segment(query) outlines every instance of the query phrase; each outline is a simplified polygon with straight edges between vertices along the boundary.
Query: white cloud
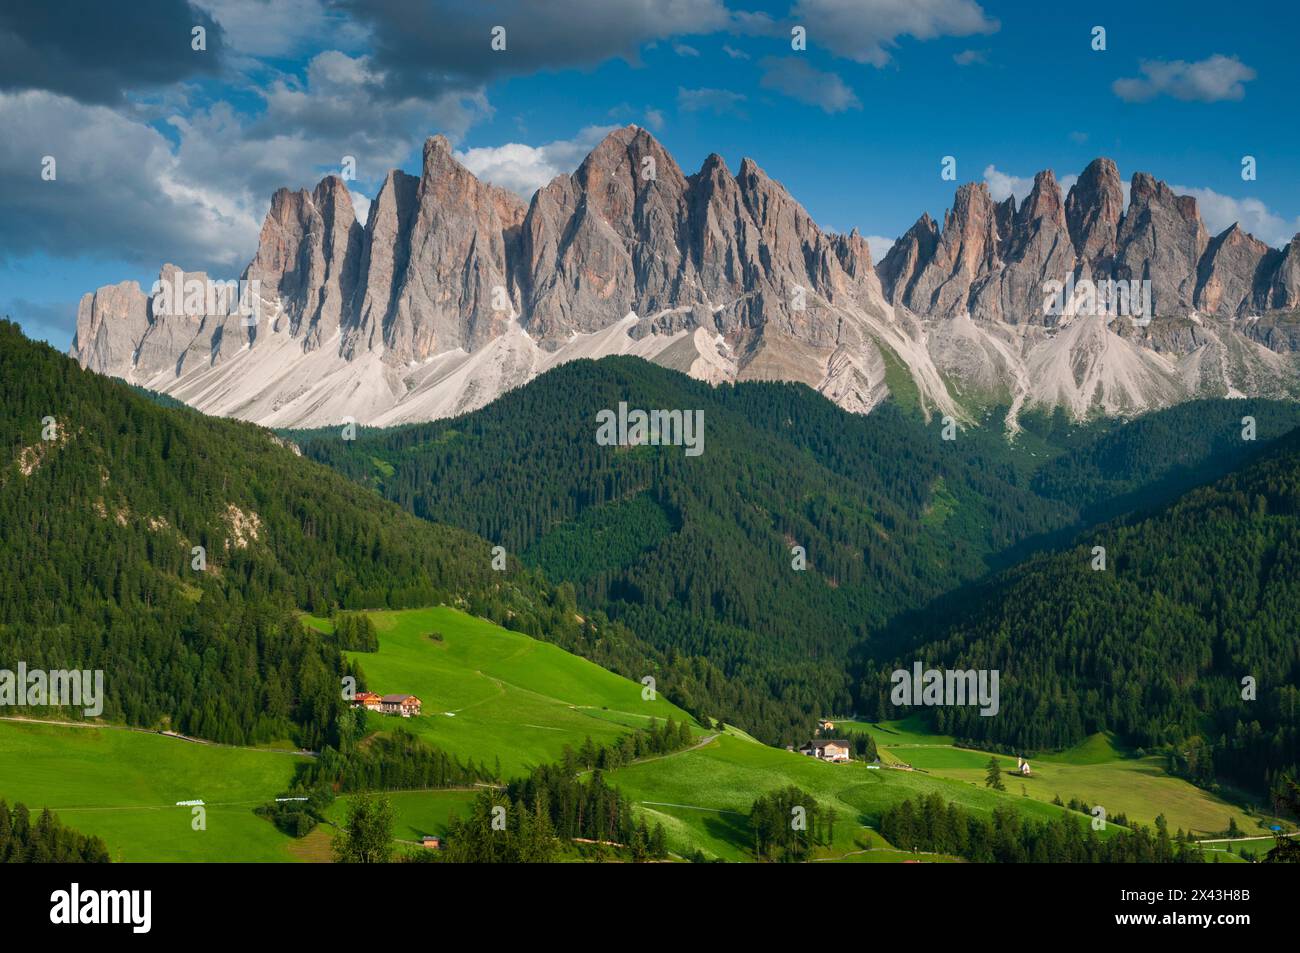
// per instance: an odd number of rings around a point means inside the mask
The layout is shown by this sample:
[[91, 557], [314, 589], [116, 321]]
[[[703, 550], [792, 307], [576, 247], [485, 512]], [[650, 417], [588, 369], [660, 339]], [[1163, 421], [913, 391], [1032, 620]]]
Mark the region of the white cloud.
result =
[[968, 49], [953, 55], [953, 59], [956, 64], [960, 66], [978, 65], [986, 65], [988, 61], [987, 54], [988, 50], [982, 50]]
[[[997, 202], [1002, 202], [1008, 197], [1014, 195], [1019, 206], [1033, 189], [1034, 177], [1015, 176], [998, 170], [992, 163], [984, 169], [983, 178], [988, 186], [990, 197]], [[1057, 181], [1060, 192], [1065, 195], [1077, 180], [1079, 176], [1072, 174], [1061, 176]]]
[[664, 116], [661, 110], [652, 108], [648, 108], [645, 113], [645, 118], [647, 126], [656, 131], [661, 131], [665, 124]]
[[1139, 64], [1143, 77], [1117, 79], [1111, 86], [1115, 94], [1125, 101], [1136, 102], [1146, 101], [1162, 95], [1168, 95], [1180, 100], [1208, 102], [1242, 100], [1246, 94], [1244, 84], [1256, 78], [1256, 71], [1235, 58], [1217, 54], [1203, 60], [1189, 63], [1181, 60], [1174, 61], [1144, 60]]
[[910, 36], [921, 41], [944, 36], [966, 36], [996, 32], [1000, 26], [997, 20], [987, 17], [980, 5], [972, 0], [798, 0], [791, 12], [792, 21], [807, 26], [810, 40], [825, 47], [838, 56], [881, 67], [888, 63], [899, 36]]
[[1004, 173], [998, 170], [994, 165], [990, 164], [984, 169], [983, 176], [984, 180], [988, 186], [990, 197], [997, 202], [1004, 201], [1007, 197], [1014, 195], [1018, 203], [1024, 200], [1033, 186], [1033, 179]]
[[596, 144], [617, 126], [588, 126], [572, 139], [555, 141], [537, 147], [521, 143], [508, 143], [494, 147], [480, 147], [456, 152], [456, 158], [479, 178], [515, 192], [526, 198], [560, 174], [572, 172]]
[[1217, 235], [1235, 223], [1254, 236], [1272, 247], [1279, 248], [1285, 246], [1300, 229], [1300, 216], [1289, 220], [1269, 208], [1260, 200], [1253, 198], [1237, 198], [1221, 194], [1211, 189], [1170, 184], [1172, 189], [1179, 194], [1191, 195], [1196, 198], [1199, 211], [1211, 235]]
[[878, 263], [883, 259], [895, 242], [895, 239], [874, 235], [868, 235], [864, 237], [869, 246], [873, 261]]
[[837, 74], [816, 70], [800, 57], [792, 56], [783, 58], [767, 57], [760, 63], [765, 71], [759, 83], [762, 87], [775, 90], [801, 102], [818, 107], [830, 114], [862, 107], [856, 95]]
[[687, 57], [699, 57], [700, 54], [698, 49], [684, 43], [677, 42], [673, 44], [673, 50], [678, 56]]
[[[0, 248], [6, 256], [43, 252], [64, 258], [80, 255], [125, 259], [148, 270], [170, 260], [188, 269], [225, 273], [240, 270], [252, 256], [272, 192], [279, 187], [310, 188], [326, 174], [339, 169], [345, 155], [354, 156], [359, 184], [377, 183], [390, 169], [401, 166], [429, 133], [442, 132], [454, 140], [491, 108], [483, 94], [447, 93], [428, 100], [412, 98], [375, 105], [374, 88], [381, 78], [368, 59], [331, 51], [311, 59], [303, 79], [279, 76], [262, 88], [263, 111], [250, 116], [221, 101], [205, 109], [166, 112], [167, 135], [149, 123], [159, 115], [151, 109], [119, 111], [43, 91], [0, 94], [0, 127], [23, 130], [23, 136], [0, 141]], [[59, 179], [48, 184], [32, 178], [32, 149], [57, 159]], [[356, 209], [363, 218], [369, 205], [358, 192]]]
[[749, 54], [725, 43], [722, 47], [725, 54], [733, 59], [742, 59], [746, 60], [750, 59]]
[[364, 226], [368, 220], [368, 215], [371, 205], [371, 199], [355, 189], [349, 188], [349, 193], [356, 217], [359, 223]]
[[743, 94], [723, 89], [707, 88], [690, 89], [679, 87], [677, 93], [677, 104], [679, 109], [688, 112], [710, 111], [715, 115], [730, 113], [743, 116], [741, 105], [748, 98]]
[[[23, 130], [22, 136], [0, 137], [0, 246], [6, 256], [43, 252], [61, 257], [112, 256], [155, 268], [164, 261], [215, 271], [240, 269], [252, 255], [266, 200], [259, 213], [238, 194], [233, 194], [190, 174], [169, 141], [155, 129], [101, 106], [89, 106], [50, 92], [34, 91], [0, 95], [0, 127]], [[40, 179], [40, 156], [55, 157], [57, 179], [47, 182]]]

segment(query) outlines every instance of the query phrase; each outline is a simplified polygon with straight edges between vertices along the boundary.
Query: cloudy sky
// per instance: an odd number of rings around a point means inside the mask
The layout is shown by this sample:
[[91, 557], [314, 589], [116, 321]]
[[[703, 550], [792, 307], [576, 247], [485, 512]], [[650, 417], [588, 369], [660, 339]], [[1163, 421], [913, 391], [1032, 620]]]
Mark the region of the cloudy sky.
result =
[[[1227, 8], [1198, 0], [1073, 4], [1085, 12], [1054, 11], [1055, 4], [961, 0], [453, 0], [444, 3], [409, 0], [13, 0], [0, 7], [0, 312], [61, 349], [69, 344], [81, 293], [127, 278], [150, 284], [164, 261], [233, 279], [249, 261], [270, 194], [279, 186], [308, 187], [355, 156], [354, 197], [360, 216], [390, 167], [417, 172], [423, 138], [443, 132], [476, 174], [524, 194], [574, 166], [610, 127], [634, 122], [654, 132], [689, 174], [715, 151], [734, 169], [748, 155], [786, 185], [824, 227], [868, 234], [878, 254], [924, 210], [941, 217], [955, 186], [940, 176], [944, 156], [955, 157], [958, 181], [987, 180], [995, 196], [1023, 195], [1037, 170], [1051, 167], [1065, 184], [1098, 154], [1114, 157], [1124, 176], [1146, 170], [1197, 197], [1212, 232], [1236, 222], [1275, 247], [1300, 231], [1300, 156], [1294, 101], [1300, 70], [1292, 45], [1300, 14], [1285, 4]], [[1242, 179], [1244, 156], [1255, 157], [1256, 179]], [[492, 49], [495, 27], [504, 27], [505, 50]], [[796, 26], [806, 33], [806, 49], [791, 48]]]

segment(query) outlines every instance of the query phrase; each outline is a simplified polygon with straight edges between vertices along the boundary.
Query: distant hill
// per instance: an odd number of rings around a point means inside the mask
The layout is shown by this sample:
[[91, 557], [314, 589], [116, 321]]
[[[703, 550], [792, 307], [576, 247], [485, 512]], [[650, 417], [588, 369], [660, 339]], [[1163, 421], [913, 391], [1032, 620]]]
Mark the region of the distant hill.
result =
[[[1100, 730], [1116, 731], [1137, 747], [1168, 749], [1170, 769], [1209, 785], [1220, 775], [1261, 790], [1283, 772], [1294, 775], [1300, 767], [1300, 585], [1294, 570], [1300, 555], [1300, 431], [1292, 431], [1235, 471], [1147, 515], [1117, 519], [1082, 533], [1072, 548], [1036, 556], [978, 588], [909, 617], [907, 643], [898, 656], [909, 668], [915, 658], [929, 666], [1000, 670], [1001, 712], [986, 718], [967, 708], [935, 708], [935, 722], [940, 731], [981, 743], [1033, 750], [1067, 747]], [[884, 717], [898, 714], [888, 702], [887, 673], [894, 665], [867, 663], [860, 693], [861, 706]], [[1105, 570], [1096, 569], [1096, 547], [1105, 547]], [[1246, 678], [1253, 679], [1255, 698], [1243, 699]]]
[[[771, 383], [708, 386], [636, 358], [565, 364], [477, 412], [451, 420], [388, 430], [361, 430], [357, 440], [341, 440], [339, 428], [286, 433], [307, 455], [338, 469], [420, 516], [473, 530], [556, 579], [572, 583], [578, 605], [600, 610], [661, 652], [705, 658], [741, 689], [736, 708], [713, 712], [771, 742], [799, 742], [816, 715], [851, 705], [845, 662], [852, 653], [873, 655], [873, 637], [895, 618], [1050, 543], [1062, 541], [1118, 501], [1163, 502], [1191, 481], [1214, 476], [1300, 422], [1300, 406], [1268, 401], [1207, 401], [1163, 412], [1133, 424], [1078, 425], [1065, 415], [1025, 415], [1017, 445], [1009, 447], [992, 412], [987, 426], [958, 430], [955, 441], [942, 440], [941, 426], [890, 402], [865, 417], [844, 412], [805, 387]], [[681, 447], [602, 447], [596, 440], [597, 414], [622, 402], [630, 408], [698, 409], [704, 413], [704, 453], [688, 457]], [[1242, 414], [1256, 414], [1258, 442], [1240, 440]], [[793, 569], [796, 545], [806, 552], [806, 570]]]

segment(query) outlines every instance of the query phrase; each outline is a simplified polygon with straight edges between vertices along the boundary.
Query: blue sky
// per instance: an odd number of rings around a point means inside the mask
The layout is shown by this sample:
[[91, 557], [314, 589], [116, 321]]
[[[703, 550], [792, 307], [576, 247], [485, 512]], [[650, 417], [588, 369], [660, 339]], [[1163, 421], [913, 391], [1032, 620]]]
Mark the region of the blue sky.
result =
[[[940, 177], [943, 156], [956, 157], [958, 182], [987, 180], [995, 195], [1023, 194], [1035, 171], [1051, 167], [1066, 184], [1096, 155], [1115, 158], [1125, 179], [1140, 169], [1196, 195], [1212, 232], [1236, 221], [1275, 247], [1300, 230], [1300, 157], [1292, 98], [1300, 80], [1293, 44], [1300, 17], [1294, 5], [1234, 7], [1198, 2], [1052, 4], [963, 0], [795, 0], [778, 4], [719, 0], [600, 0], [422, 3], [411, 0], [193, 0], [148, 0], [104, 10], [89, 1], [7, 6], [0, 14], [0, 48], [19, 51], [0, 67], [0, 119], [8, 133], [0, 149], [0, 306], [33, 336], [67, 347], [81, 293], [126, 278], [150, 284], [163, 260], [233, 278], [250, 258], [270, 194], [276, 186], [310, 187], [349, 154], [357, 159], [356, 202], [362, 212], [389, 167], [418, 171], [422, 139], [441, 131], [478, 174], [525, 194], [557, 172], [571, 171], [607, 128], [632, 122], [652, 130], [689, 175], [714, 151], [734, 170], [747, 155], [787, 187], [825, 228], [861, 230], [880, 249], [925, 211], [941, 218], [956, 185]], [[505, 51], [491, 50], [491, 29], [505, 26]], [[1242, 180], [1242, 157], [1256, 157], [1257, 178]], [[39, 176], [46, 155], [58, 162], [54, 182]], [[794, 26], [807, 30], [806, 50], [791, 49]], [[193, 50], [193, 27], [204, 29], [204, 50]], [[1105, 50], [1092, 49], [1097, 26], [1105, 28]]]

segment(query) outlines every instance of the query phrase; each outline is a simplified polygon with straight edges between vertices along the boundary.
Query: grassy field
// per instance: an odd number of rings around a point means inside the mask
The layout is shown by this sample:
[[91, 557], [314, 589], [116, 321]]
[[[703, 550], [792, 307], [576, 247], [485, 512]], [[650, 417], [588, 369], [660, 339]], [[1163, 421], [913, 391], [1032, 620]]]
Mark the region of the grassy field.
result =
[[[288, 861], [329, 859], [330, 830], [322, 828], [300, 842], [282, 834], [252, 811], [286, 788], [303, 756], [283, 752], [204, 745], [120, 728], [47, 725], [0, 720], [0, 798], [37, 810], [49, 806], [71, 827], [104, 838], [115, 861]], [[356, 653], [374, 691], [415, 693], [423, 699], [425, 715], [401, 722], [454, 755], [492, 766], [498, 757], [507, 777], [558, 757], [564, 745], [613, 741], [631, 727], [646, 727], [651, 718], [691, 720], [664, 699], [642, 700], [642, 686], [555, 647], [447, 608], [372, 613], [382, 643], [379, 653]], [[423, 833], [444, 833], [449, 815], [465, 812], [473, 791], [392, 792], [398, 840], [418, 840]], [[191, 831], [191, 812], [175, 802], [194, 799], [206, 801], [207, 831]], [[370, 713], [370, 729], [392, 728], [397, 719]], [[345, 818], [347, 798], [342, 796], [329, 811], [332, 821]], [[327, 631], [328, 621], [307, 617], [308, 624]], [[434, 631], [443, 634], [440, 642], [427, 637]]]
[[[406, 842], [418, 842], [424, 834], [446, 835], [449, 817], [454, 814], [463, 817], [468, 816], [470, 804], [475, 795], [474, 790], [451, 790], [404, 792], [390, 792], [385, 795], [390, 801], [396, 817], [393, 833], [395, 840]], [[337, 824], [345, 823], [350, 797], [344, 794], [336, 800], [327, 813], [330, 820]]]
[[[861, 731], [874, 735], [885, 766], [833, 765], [760, 744], [735, 728], [705, 730], [664, 699], [642, 700], [642, 686], [555, 647], [446, 607], [371, 614], [381, 642], [377, 653], [355, 653], [372, 691], [416, 693], [423, 701], [424, 715], [406, 720], [369, 713], [372, 731], [403, 725], [454, 755], [493, 767], [498, 758], [506, 778], [559, 757], [564, 746], [608, 742], [654, 718], [686, 720], [701, 737], [718, 735], [701, 746], [627, 766], [609, 775], [651, 823], [663, 823], [672, 852], [741, 861], [749, 859], [748, 810], [758, 795], [793, 783], [837, 814], [833, 842], [816, 859], [860, 863], [953, 860], [897, 851], [872, 829], [884, 808], [934, 792], [975, 812], [1010, 803], [1030, 817], [1060, 816], [1052, 798], [1079, 799], [1146, 824], [1163, 812], [1171, 828], [1217, 833], [1234, 817], [1245, 833], [1259, 832], [1258, 821], [1224, 801], [1162, 772], [1157, 758], [1128, 756], [1100, 734], [1070, 751], [1033, 758], [1033, 777], [1013, 776], [1014, 758], [999, 756], [1008, 790], [999, 794], [983, 786], [988, 753], [956, 747], [952, 738], [928, 733], [917, 719], [877, 724], [840, 722], [835, 733]], [[287, 787], [302, 754], [204, 745], [121, 728], [69, 727], [0, 720], [0, 798], [54, 809], [69, 826], [104, 838], [115, 861], [328, 861], [332, 831], [325, 825], [303, 840], [290, 839], [251, 811]], [[445, 832], [450, 815], [466, 813], [474, 790], [390, 792], [397, 819], [393, 836], [404, 843]], [[1215, 845], [1224, 861], [1267, 850], [1272, 841]], [[200, 798], [207, 803], [207, 831], [192, 831], [190, 811], [175, 802]], [[328, 814], [337, 823], [346, 816], [348, 797], [342, 796]], [[328, 632], [329, 621], [308, 616], [308, 625]], [[915, 771], [888, 767], [903, 762]]]
[[[1107, 735], [1096, 734], [1077, 747], [1061, 752], [1038, 755], [1031, 759], [1031, 777], [1016, 775], [1016, 758], [996, 754], [1009, 793], [1049, 802], [1058, 796], [1067, 803], [1074, 798], [1092, 805], [1102, 805], [1110, 815], [1125, 814], [1132, 821], [1151, 826], [1159, 813], [1164, 815], [1172, 832], [1180, 828], [1202, 835], [1226, 830], [1232, 818], [1247, 833], [1261, 833], [1259, 819], [1248, 816], [1243, 809], [1164, 771], [1162, 759], [1156, 756], [1135, 757], [1119, 750]], [[954, 746], [954, 738], [927, 733], [918, 717], [879, 724], [837, 722], [837, 732], [869, 732], [875, 739], [883, 762], [909, 764], [932, 775], [983, 785], [990, 753]]]
[[[255, 806], [274, 797], [288, 785], [301, 756], [268, 751], [208, 746], [147, 733], [111, 728], [65, 727], [0, 720], [0, 795], [10, 803], [22, 802], [35, 812], [47, 806], [78, 831], [103, 837], [114, 861], [294, 861], [293, 840], [251, 812]], [[176, 801], [202, 799], [206, 804], [206, 831], [191, 830], [191, 808], [176, 806]]]
[[634, 800], [650, 822], [662, 822], [672, 850], [686, 856], [698, 849], [711, 857], [745, 861], [750, 843], [746, 816], [756, 796], [793, 783], [839, 815], [832, 845], [823, 852], [825, 858], [878, 862], [918, 858], [914, 854], [880, 851], [878, 856], [854, 855], [865, 847], [888, 847], [879, 834], [865, 827], [877, 823], [882, 810], [905, 799], [923, 797], [933, 791], [972, 810], [991, 812], [998, 803], [1011, 803], [1031, 817], [1046, 818], [1060, 815], [1062, 808], [1011, 793], [998, 794], [983, 787], [925, 774], [886, 768], [873, 769], [860, 762], [830, 764], [726, 734], [700, 748], [612, 771], [608, 778]]
[[[633, 727], [646, 727], [652, 718], [692, 722], [689, 716], [660, 697], [652, 701], [642, 700], [642, 686], [553, 646], [444, 606], [430, 609], [369, 612], [378, 632], [380, 649], [375, 653], [348, 653], [363, 668], [369, 688], [382, 694], [402, 692], [418, 695], [423, 704], [423, 715], [402, 722], [431, 743], [465, 760], [471, 758], [492, 767], [498, 757], [505, 777], [520, 775], [539, 764], [557, 760], [566, 744], [578, 748], [588, 736], [598, 743], [613, 741]], [[397, 718], [370, 712], [367, 726], [374, 731], [392, 727]], [[328, 620], [307, 616], [307, 624], [328, 632]], [[441, 642], [429, 637], [434, 631], [442, 635]]]

